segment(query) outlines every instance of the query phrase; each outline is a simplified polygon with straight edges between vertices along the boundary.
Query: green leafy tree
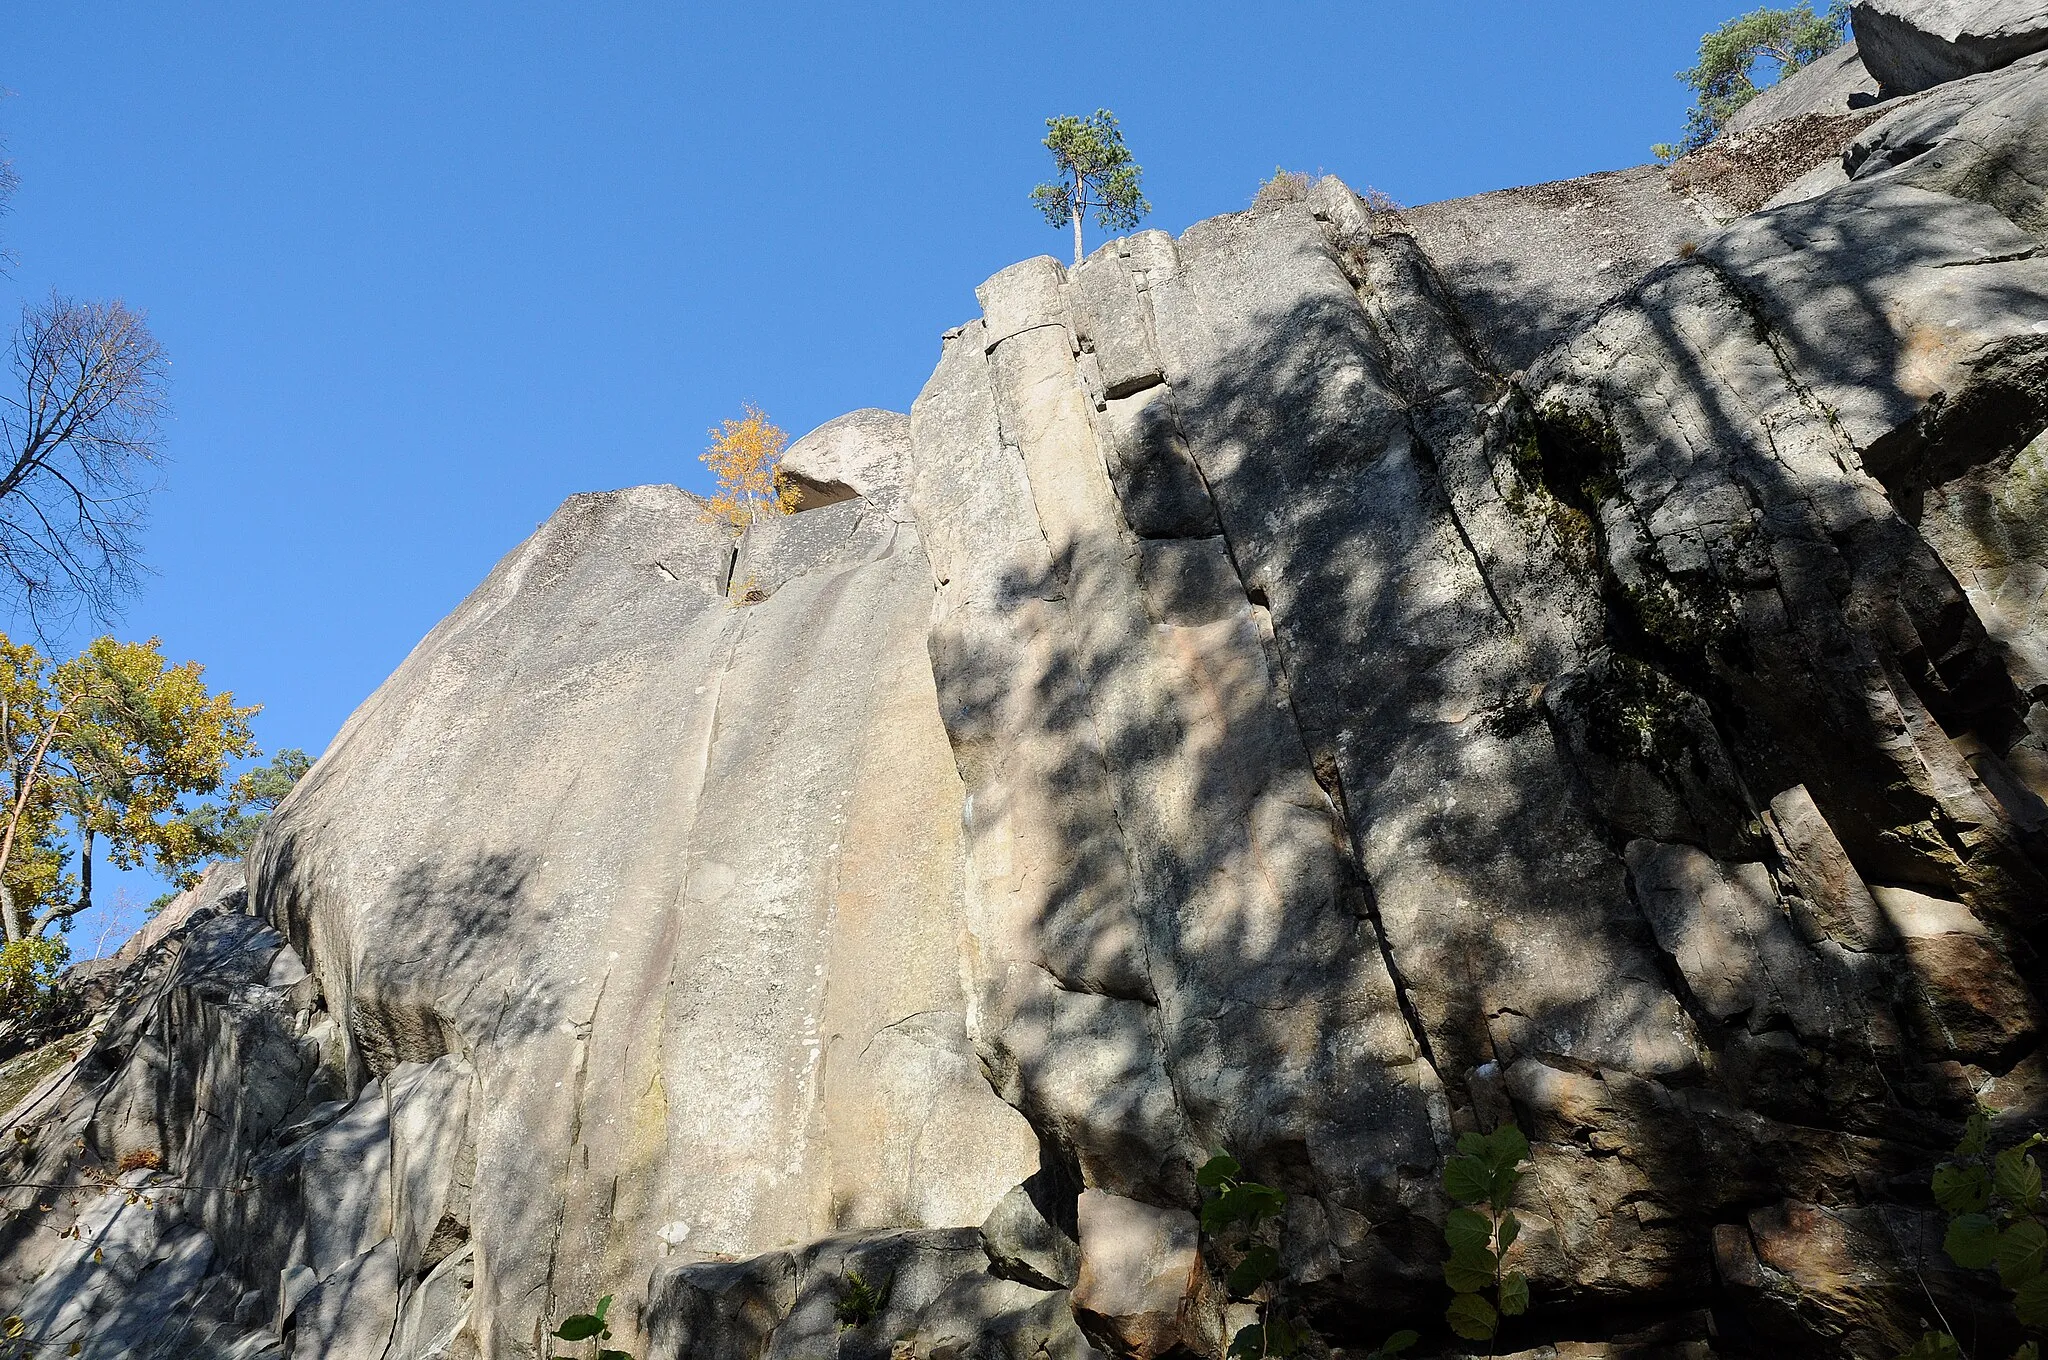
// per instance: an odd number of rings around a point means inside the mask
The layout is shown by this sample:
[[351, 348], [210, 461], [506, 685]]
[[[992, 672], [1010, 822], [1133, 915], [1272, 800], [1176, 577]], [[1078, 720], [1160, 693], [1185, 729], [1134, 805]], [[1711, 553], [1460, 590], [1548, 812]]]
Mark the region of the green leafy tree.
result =
[[217, 857], [242, 858], [250, 852], [257, 833], [314, 763], [301, 748], [284, 748], [269, 762], [244, 772], [229, 787], [229, 795], [223, 804], [203, 804], [191, 814], [198, 824], [198, 835], [212, 846]]
[[1520, 1164], [1529, 1157], [1529, 1143], [1516, 1127], [1507, 1124], [1490, 1134], [1466, 1133], [1459, 1138], [1457, 1154], [1447, 1160], [1443, 1178], [1446, 1191], [1458, 1205], [1448, 1216], [1444, 1234], [1450, 1253], [1444, 1267], [1445, 1279], [1455, 1293], [1445, 1316], [1452, 1330], [1463, 1339], [1492, 1342], [1503, 1317], [1524, 1314], [1529, 1304], [1529, 1282], [1520, 1270], [1503, 1270], [1504, 1258], [1520, 1234], [1519, 1220], [1508, 1207], [1521, 1180]]
[[1701, 148], [1718, 136], [1732, 117], [1762, 91], [1753, 78], [1761, 62], [1775, 63], [1777, 79], [1797, 70], [1842, 44], [1847, 30], [1847, 0], [1838, 0], [1823, 14], [1816, 14], [1808, 0], [1788, 8], [1762, 8], [1734, 18], [1702, 37], [1697, 64], [1676, 77], [1695, 91], [1697, 101], [1689, 112], [1684, 135], [1676, 145], [1659, 143], [1651, 151], [1665, 162]]
[[1088, 209], [1095, 209], [1097, 225], [1106, 230], [1130, 230], [1152, 209], [1141, 190], [1142, 168], [1130, 157], [1114, 114], [1104, 108], [1086, 118], [1064, 115], [1047, 120], [1049, 134], [1043, 143], [1053, 156], [1058, 178], [1035, 187], [1030, 197], [1054, 228], [1072, 224], [1075, 265], [1083, 260], [1083, 217]]
[[[2002, 1285], [2011, 1292], [2016, 1319], [2030, 1332], [2048, 1332], [2048, 1203], [2043, 1200], [2043, 1172], [2031, 1153], [2048, 1139], [2037, 1133], [2015, 1145], [1995, 1152], [1990, 1147], [1990, 1118], [1982, 1111], [1972, 1114], [1952, 1158], [1937, 1167], [1932, 1179], [1933, 1198], [1950, 1216], [1943, 1249], [1957, 1265], [1970, 1270], [1995, 1270]], [[1960, 1360], [1963, 1351], [1951, 1335], [1937, 1332], [1924, 1335], [1903, 1360]], [[2040, 1360], [2039, 1342], [2029, 1339], [2014, 1355], [2013, 1360]]]
[[[196, 879], [196, 866], [219, 852], [188, 799], [218, 792], [230, 761], [256, 753], [248, 720], [258, 709], [235, 705], [232, 694], [209, 692], [199, 663], [168, 664], [156, 639], [134, 644], [101, 637], [69, 661], [54, 665], [34, 648], [0, 637], [0, 745], [11, 776], [0, 831], [0, 917], [9, 942], [39, 937], [91, 907], [92, 865], [102, 839], [109, 858], [122, 867], [150, 866], [182, 886]], [[71, 896], [56, 835], [61, 821], [68, 821], [75, 836], [79, 867], [76, 897]]]

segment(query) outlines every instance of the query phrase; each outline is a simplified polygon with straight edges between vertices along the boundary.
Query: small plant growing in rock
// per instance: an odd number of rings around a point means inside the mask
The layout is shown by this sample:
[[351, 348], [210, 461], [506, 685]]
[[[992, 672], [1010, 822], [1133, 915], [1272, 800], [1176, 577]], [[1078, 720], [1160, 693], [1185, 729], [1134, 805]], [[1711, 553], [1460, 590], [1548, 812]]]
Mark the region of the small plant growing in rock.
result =
[[[2030, 1331], [2048, 1329], [2048, 1226], [2048, 1206], [2044, 1206], [2042, 1170], [2031, 1154], [2034, 1148], [2048, 1143], [2048, 1138], [2038, 1133], [2009, 1148], [1991, 1152], [1989, 1116], [1980, 1111], [1970, 1117], [1952, 1159], [1938, 1165], [1931, 1181], [1935, 1202], [1950, 1215], [1943, 1249], [1957, 1265], [1971, 1270], [1996, 1269], [2002, 1285], [2013, 1293], [2013, 1306], [2019, 1322]], [[1960, 1360], [1963, 1351], [1951, 1335], [1936, 1332], [1925, 1334], [1903, 1360]], [[2029, 1340], [2014, 1355], [2013, 1360], [2040, 1360], [2039, 1343]]]
[[1457, 1154], [1447, 1160], [1443, 1178], [1446, 1191], [1457, 1204], [1447, 1219], [1444, 1235], [1451, 1254], [1444, 1265], [1445, 1280], [1455, 1292], [1445, 1318], [1456, 1335], [1469, 1340], [1492, 1342], [1504, 1317], [1524, 1314], [1529, 1304], [1529, 1284], [1522, 1271], [1501, 1269], [1505, 1255], [1520, 1233], [1520, 1222], [1508, 1207], [1523, 1175], [1518, 1167], [1529, 1155], [1528, 1139], [1513, 1125], [1505, 1125], [1490, 1134], [1468, 1133], [1459, 1138]]
[[870, 1284], [856, 1271], [848, 1269], [840, 1282], [835, 1315], [842, 1329], [853, 1329], [868, 1326], [886, 1307], [894, 1276], [886, 1277], [877, 1284]]
[[1285, 1192], [1244, 1178], [1241, 1165], [1227, 1153], [1217, 1153], [1197, 1171], [1197, 1186], [1214, 1193], [1201, 1205], [1200, 1222], [1203, 1231], [1227, 1245], [1237, 1259], [1226, 1277], [1225, 1287], [1232, 1298], [1255, 1300], [1259, 1320], [1242, 1328], [1229, 1344], [1228, 1355], [1246, 1360], [1297, 1356], [1314, 1337], [1313, 1331], [1300, 1321], [1280, 1288], [1282, 1273], [1277, 1227], [1271, 1235], [1262, 1231], [1269, 1222], [1276, 1223], [1286, 1204]]
[[[555, 1339], [571, 1343], [589, 1343], [596, 1360], [634, 1360], [630, 1353], [606, 1348], [601, 1344], [613, 1336], [605, 1319], [613, 1298], [611, 1294], [599, 1299], [591, 1313], [576, 1314], [564, 1319], [550, 1335]], [[575, 1357], [555, 1355], [548, 1360], [575, 1360]]]
[[787, 442], [786, 432], [772, 423], [760, 408], [747, 402], [740, 420], [726, 420], [709, 431], [712, 442], [699, 457], [715, 478], [717, 490], [704, 504], [702, 514], [707, 521], [724, 523], [737, 532], [766, 516], [794, 513], [799, 494], [795, 485], [776, 477]]
[[1305, 200], [1314, 186], [1315, 179], [1306, 172], [1292, 171], [1276, 166], [1273, 177], [1262, 182], [1252, 204], [1254, 210], [1268, 209]]

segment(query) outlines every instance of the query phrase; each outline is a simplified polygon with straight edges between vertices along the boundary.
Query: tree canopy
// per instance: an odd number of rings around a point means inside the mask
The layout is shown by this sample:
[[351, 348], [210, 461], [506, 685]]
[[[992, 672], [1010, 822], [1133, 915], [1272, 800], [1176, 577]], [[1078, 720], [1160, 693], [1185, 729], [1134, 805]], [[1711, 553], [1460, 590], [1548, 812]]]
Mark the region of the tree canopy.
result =
[[763, 514], [783, 514], [793, 512], [800, 492], [793, 484], [778, 485], [775, 474], [788, 439], [784, 431], [770, 422], [762, 410], [748, 402], [740, 420], [726, 420], [710, 430], [712, 441], [700, 458], [713, 473], [718, 488], [705, 507], [707, 517], [727, 523], [736, 530], [743, 529]]
[[[108, 857], [125, 868], [146, 864], [181, 887], [196, 878], [197, 865], [225, 851], [217, 827], [190, 800], [220, 791], [230, 761], [256, 754], [248, 720], [258, 708], [236, 705], [231, 693], [209, 691], [198, 662], [167, 663], [156, 639], [134, 644], [103, 636], [69, 661], [54, 664], [31, 645], [0, 637], [0, 755], [7, 763], [6, 815], [0, 829], [0, 916], [10, 942], [38, 936], [89, 908], [95, 843], [104, 839]], [[77, 875], [73, 878], [60, 832], [67, 821], [76, 835]], [[229, 812], [238, 813], [240, 789], [229, 790]]]
[[1052, 154], [1058, 178], [1035, 187], [1030, 197], [1053, 227], [1072, 226], [1075, 265], [1083, 260], [1083, 216], [1088, 209], [1096, 210], [1096, 224], [1106, 230], [1131, 230], [1152, 209], [1141, 190], [1142, 168], [1131, 158], [1115, 116], [1107, 109], [1100, 109], [1086, 118], [1064, 115], [1046, 120], [1049, 133], [1043, 143]]
[[1685, 132], [1678, 144], [1658, 144], [1651, 149], [1660, 159], [1669, 160], [1704, 147], [1722, 132], [1731, 118], [1762, 91], [1754, 79], [1760, 62], [1774, 63], [1778, 80], [1841, 45], [1847, 33], [1847, 0], [1836, 0], [1824, 14], [1815, 14], [1809, 0], [1803, 0], [1790, 8], [1760, 8], [1732, 19], [1702, 37], [1697, 64], [1676, 76], [1696, 92], [1696, 103], [1688, 114]]

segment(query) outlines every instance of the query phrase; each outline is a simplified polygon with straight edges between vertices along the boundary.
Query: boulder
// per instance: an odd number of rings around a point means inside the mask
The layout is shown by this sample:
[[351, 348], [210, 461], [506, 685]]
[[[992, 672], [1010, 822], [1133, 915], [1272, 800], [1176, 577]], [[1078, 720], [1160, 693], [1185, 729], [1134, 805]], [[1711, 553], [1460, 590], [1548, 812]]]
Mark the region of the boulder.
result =
[[2003, 67], [2048, 47], [2048, 4], [2040, 0], [1858, 0], [1850, 9], [1856, 41], [1864, 66], [1878, 79], [1886, 95], [1910, 94], [1950, 81]]
[[1204, 1293], [1195, 1216], [1184, 1210], [1161, 1209], [1097, 1190], [1087, 1190], [1079, 1200], [1080, 1268], [1072, 1302], [1084, 1328], [1114, 1353], [1140, 1360], [1152, 1360], [1183, 1345], [1198, 1345], [1202, 1339], [1199, 1323], [1190, 1316]]
[[113, 974], [113, 1005], [8, 1077], [18, 1122], [1, 1145], [0, 1295], [10, 1311], [80, 1342], [186, 1324], [200, 1353], [522, 1358], [564, 1317], [612, 1294], [613, 1345], [649, 1360], [1216, 1358], [1252, 1309], [1221, 1297], [1195, 1169], [1221, 1148], [1285, 1196], [1277, 1287], [1342, 1351], [1441, 1310], [1445, 1162], [1461, 1135], [1513, 1122], [1531, 1138], [1513, 1256], [1534, 1302], [1506, 1343], [1538, 1356], [1895, 1355], [1932, 1309], [2003, 1345], [2004, 1292], [1944, 1263], [1927, 1179], [1981, 1101], [2002, 1143], [2048, 1124], [2038, 973], [2048, 895], [2048, 546], [2039, 530], [2048, 391], [2048, 53], [1878, 106], [1759, 122], [1696, 160], [1400, 211], [1329, 179], [1187, 230], [1111, 241], [1074, 270], [1041, 256], [991, 276], [906, 417], [864, 411], [806, 436], [789, 457], [812, 508], [731, 534], [675, 487], [574, 497], [429, 636], [357, 714], [259, 837], [242, 897], [199, 902]]
[[800, 438], [786, 450], [778, 466], [777, 479], [794, 484], [798, 493], [796, 507], [800, 512], [860, 497], [870, 505], [892, 513], [901, 509], [909, 479], [908, 458], [909, 430], [907, 416], [871, 407], [835, 418]]

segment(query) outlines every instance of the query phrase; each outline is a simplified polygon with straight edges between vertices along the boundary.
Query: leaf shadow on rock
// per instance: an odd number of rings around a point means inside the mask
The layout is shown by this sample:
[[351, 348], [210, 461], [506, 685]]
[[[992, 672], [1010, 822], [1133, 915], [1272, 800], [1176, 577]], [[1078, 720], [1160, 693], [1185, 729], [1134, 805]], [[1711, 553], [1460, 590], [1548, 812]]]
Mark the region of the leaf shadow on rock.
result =
[[549, 910], [527, 890], [538, 863], [533, 851], [477, 849], [450, 860], [424, 856], [400, 870], [377, 904], [374, 937], [359, 940], [336, 938], [357, 920], [347, 901], [322, 901], [328, 879], [303, 848], [312, 842], [288, 824], [267, 833], [257, 852], [258, 904], [320, 973], [336, 968], [350, 990], [344, 1023], [351, 1040], [351, 1089], [405, 1062], [430, 1062], [448, 1052], [469, 1054], [475, 1046], [515, 1042], [553, 1029], [562, 1020], [548, 979], [521, 966], [520, 941], [544, 941], [552, 930]]
[[[1175, 387], [1182, 426], [1214, 493], [1247, 598], [1273, 613], [1276, 654], [1309, 755], [1341, 810], [1355, 898], [1334, 890], [1285, 928], [1303, 939], [1340, 914], [1359, 922], [1357, 940], [1322, 957], [1381, 949], [1405, 987], [1438, 993], [1406, 1014], [1465, 1118], [1489, 1113], [1466, 1084], [1497, 1055], [1600, 1084], [1613, 1136], [1656, 1182], [1637, 1260], [1610, 1281], [1654, 1309], [1724, 1305], [1731, 1286], [1714, 1271], [1711, 1227], [1790, 1197], [1912, 1195], [1916, 1164], [1934, 1158], [1963, 1086], [1937, 1078], [1919, 1117], [1845, 1141], [1840, 1110], [1795, 1100], [1778, 1125], [1743, 1108], [1764, 1097], [1722, 1071], [1647, 1062], [1635, 1080], [1608, 1056], [1683, 1011], [1712, 1050], [1741, 1037], [1703, 1010], [1636, 905], [1619, 852], [1629, 835], [1602, 817], [1582, 773], [1528, 696], [1558, 674], [1515, 653], [1519, 623], [1558, 582], [1504, 582], [1462, 531], [1437, 465], [1362, 316], [1320, 300], [1262, 320], [1208, 383]], [[1361, 1181], [1385, 1165], [1361, 1156], [1334, 1173], [1309, 1091], [1286, 1063], [1308, 1031], [1328, 1042], [1355, 1023], [1328, 977], [1300, 976], [1249, 920], [1191, 952], [1180, 923], [1164, 913], [1143, 922], [1149, 944], [1186, 973], [1154, 991], [1151, 1051], [1134, 1028], [1121, 1058], [1128, 1074], [1164, 1063], [1190, 1143], [1230, 1146], [1256, 1174], [1330, 1208], [1354, 1209], [1373, 1194]], [[1736, 382], [1702, 357], [1676, 317], [1643, 304], [1671, 379], [1703, 413], [1693, 443], [1730, 468], [1776, 540], [1846, 556], [1865, 600], [1890, 595], [1927, 645], [1899, 656], [1904, 681], [1951, 731], [2011, 723], [2014, 696], [1945, 570], [1903, 522], [1878, 518], [1848, 537], [1832, 531], [1844, 510], [1783, 466]], [[1652, 658], [1702, 693], [1748, 787], [1761, 795], [1804, 781], [1828, 790], [1867, 875], [1896, 882], [1872, 850], [1880, 831], [1901, 821], [1883, 733], [1847, 675], [1870, 676], [1869, 637], [1845, 618], [1839, 581], [1817, 579], [1774, 671], [1733, 645], [1710, 660], [1667, 652]], [[1085, 647], [1040, 681], [1037, 711], [1066, 754], [1060, 787], [1082, 787], [1110, 770], [1139, 787], [1188, 740], [1166, 704], [1105, 720], [1120, 646]], [[1441, 889], [1433, 906], [1404, 923], [1427, 957], [1373, 936], [1384, 897], [1363, 867], [1390, 828], [1427, 856]], [[1153, 901], [1180, 902], [1247, 869], [1223, 837], [1161, 857]], [[1181, 1037], [1207, 1024], [1232, 1030], [1225, 1067], [1269, 1089], [1250, 1104], [1205, 1103], [1200, 1044]], [[1375, 1249], [1423, 1256], [1393, 1216], [1371, 1220], [1368, 1247], [1345, 1243], [1325, 1280], [1400, 1278]], [[1599, 1283], [1577, 1295], [1565, 1260], [1542, 1330], [1570, 1336], [1604, 1307]], [[1090, 1109], [1137, 1154], [1160, 1144], [1119, 1083]], [[1614, 986], [1589, 1004], [1546, 989], [1543, 973], [1581, 966], [1577, 954], [1610, 968]], [[1010, 581], [1012, 598], [1089, 604], [1070, 560], [1042, 578]], [[1077, 857], [1046, 896], [1054, 904], [1097, 890], [1100, 870]], [[1867, 1072], [1916, 1058], [1819, 1046], [1810, 1058]], [[1225, 754], [1199, 770], [1197, 805], [1232, 788], [1242, 775]], [[1584, 1158], [1588, 1124], [1553, 1112], [1546, 1129], [1562, 1151]], [[1536, 1002], [1511, 1011], [1486, 1001], [1492, 980], [1508, 980]], [[1239, 1006], [1189, 1015], [1195, 977]], [[1086, 921], [1106, 954], [1126, 923], [1104, 914]], [[1708, 274], [1704, 262], [1658, 270], [1651, 285]], [[2003, 873], [2030, 883], [2027, 864], [1994, 845]], [[1009, 670], [992, 657], [980, 682], [996, 692]], [[1359, 1117], [1383, 1143], [1391, 1118], [1377, 1110]], [[1561, 587], [1597, 600], [1611, 588], [1591, 579]], [[1456, 785], [1458, 802], [1430, 807], [1431, 785]], [[1435, 1211], [1425, 1190], [1401, 1206], [1409, 1218]], [[1325, 1088], [1353, 1074], [1336, 1064], [1318, 1078]], [[1134, 862], [1159, 853], [1124, 836]], [[1546, 1119], [1525, 1106], [1514, 1111], [1533, 1129]]]

